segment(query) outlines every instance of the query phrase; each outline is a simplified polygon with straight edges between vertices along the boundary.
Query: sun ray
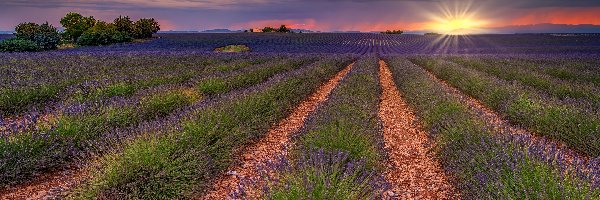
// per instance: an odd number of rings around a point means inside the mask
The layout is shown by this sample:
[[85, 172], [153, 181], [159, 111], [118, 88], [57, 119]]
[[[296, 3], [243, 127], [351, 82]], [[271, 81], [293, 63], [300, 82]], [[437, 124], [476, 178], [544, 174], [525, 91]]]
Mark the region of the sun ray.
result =
[[462, 35], [482, 33], [485, 32], [485, 27], [491, 23], [481, 16], [481, 10], [473, 6], [473, 1], [457, 1], [452, 4], [447, 2], [438, 4], [438, 11], [434, 13], [429, 13], [427, 17], [432, 21], [427, 26], [428, 29], [442, 34], [451, 35]]

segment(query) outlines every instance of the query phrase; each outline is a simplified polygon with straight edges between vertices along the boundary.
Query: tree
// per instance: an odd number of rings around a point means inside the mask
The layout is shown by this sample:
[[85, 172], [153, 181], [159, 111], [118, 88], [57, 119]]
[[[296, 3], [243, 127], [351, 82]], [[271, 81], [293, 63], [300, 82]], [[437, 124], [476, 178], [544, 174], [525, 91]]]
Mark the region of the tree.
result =
[[22, 23], [18, 24], [15, 28], [15, 37], [21, 39], [33, 40], [34, 37], [36, 33], [37, 33], [40, 31], [40, 27], [39, 25], [35, 23], [28, 22], [26, 23]]
[[88, 46], [103, 45], [107, 45], [115, 43], [128, 42], [133, 39], [127, 34], [123, 32], [118, 31], [116, 26], [114, 24], [101, 21], [98, 21], [95, 26], [91, 28], [86, 31], [78, 38], [77, 43], [80, 45]]
[[405, 32], [401, 30], [388, 30], [384, 32], [380, 32], [383, 34], [402, 34]]
[[125, 33], [132, 34], [134, 31], [134, 25], [132, 20], [127, 16], [120, 16], [114, 20], [113, 23], [117, 31]]
[[95, 25], [97, 21], [95, 20], [93, 16], [87, 17], [82, 16], [81, 14], [77, 13], [70, 12], [64, 17], [60, 20], [61, 25], [65, 28], [64, 34], [66, 38], [68, 38], [72, 40], [73, 41], [77, 41], [78, 38], [86, 31], [91, 28]]
[[152, 34], [156, 33], [160, 30], [160, 26], [157, 21], [153, 18], [148, 19], [144, 18], [139, 20], [134, 23], [134, 37], [138, 39], [152, 38]]
[[39, 46], [42, 50], [47, 50], [56, 49], [61, 39], [60, 35], [56, 28], [47, 22], [45, 23], [40, 25], [39, 27], [39, 31], [38, 33], [34, 35], [33, 39]]
[[265, 29], [264, 27], [262, 31], [265, 32], [274, 32], [277, 30], [271, 27], [265, 27]]
[[281, 25], [279, 29], [278, 28], [277, 32], [286, 33], [290, 32], [290, 30], [285, 26], [287, 25]]
[[51, 25], [47, 22], [41, 25], [34, 23], [28, 22], [30, 23], [21, 23], [15, 27], [15, 35], [17, 39], [24, 40], [29, 40], [34, 42], [38, 45], [41, 50], [47, 50], [56, 49], [60, 41], [60, 35], [55, 27]]

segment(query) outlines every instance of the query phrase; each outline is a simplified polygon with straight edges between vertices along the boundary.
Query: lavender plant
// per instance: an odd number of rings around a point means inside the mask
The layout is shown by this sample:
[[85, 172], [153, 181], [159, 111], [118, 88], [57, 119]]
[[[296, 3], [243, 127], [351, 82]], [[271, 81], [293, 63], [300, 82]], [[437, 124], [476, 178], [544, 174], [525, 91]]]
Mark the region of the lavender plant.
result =
[[[546, 146], [525, 136], [502, 135], [468, 110], [456, 97], [444, 90], [439, 83], [427, 76], [426, 71], [414, 65], [405, 59], [397, 57], [388, 57], [387, 60], [394, 74], [394, 78], [397, 85], [404, 94], [409, 104], [417, 110], [417, 114], [435, 139], [438, 146], [436, 151], [440, 156], [444, 168], [451, 176], [456, 187], [460, 190], [462, 197], [476, 199], [542, 199], [565, 198], [584, 199], [597, 197], [600, 193], [597, 184], [597, 164], [593, 164], [587, 169], [581, 163], [571, 164], [561, 159], [573, 155], [564, 151], [548, 152]], [[576, 168], [579, 173], [573, 173]]]
[[[5, 141], [0, 142], [0, 148], [4, 150], [0, 155], [0, 159], [4, 161], [4, 165], [0, 166], [3, 170], [0, 174], [3, 178], [2, 184], [7, 184], [32, 176], [38, 172], [56, 168], [68, 164], [80, 157], [80, 154], [88, 154], [90, 150], [86, 145], [100, 136], [104, 131], [119, 128], [134, 126], [144, 121], [150, 121], [167, 115], [192, 104], [202, 99], [200, 93], [194, 89], [185, 89], [169, 87], [142, 95], [138, 98], [116, 100], [110, 103], [93, 105], [80, 104], [76, 106], [71, 106], [61, 110], [61, 114], [56, 116], [55, 121], [49, 127], [39, 130], [37, 125], [32, 129], [19, 133], [10, 133], [5, 136]], [[293, 62], [283, 61], [259, 67], [244, 73], [222, 76], [231, 83], [237, 83], [243, 80], [243, 84], [228, 85], [227, 90], [248, 87], [264, 81], [275, 74], [295, 69], [313, 61], [313, 58], [297, 59]]]
[[586, 153], [591, 156], [596, 156], [600, 155], [600, 140], [596, 137], [600, 132], [600, 118], [598, 118], [598, 110], [594, 110], [588, 106], [573, 104], [563, 101], [557, 100], [524, 87], [517, 83], [500, 80], [495, 77], [478, 72], [463, 68], [455, 64], [444, 62], [436, 59], [426, 58], [414, 58], [410, 60], [424, 67], [436, 75], [462, 90], [464, 92], [482, 101], [483, 103], [506, 116], [513, 122], [524, 126], [536, 133], [542, 135], [562, 141], [571, 147]]
[[237, 198], [249, 198], [245, 191], [252, 190], [262, 187], [262, 197], [268, 199], [370, 199], [381, 198], [383, 193], [387, 191], [389, 186], [381, 174], [381, 162], [384, 157], [382, 147], [382, 139], [377, 118], [377, 111], [381, 89], [378, 82], [376, 58], [371, 57], [361, 59], [355, 63], [353, 68], [332, 92], [329, 98], [307, 121], [297, 137], [296, 147], [290, 158], [281, 157], [277, 162], [267, 164], [265, 168], [259, 172], [263, 175], [257, 180], [242, 180], [237, 192], [232, 195]]
[[289, 160], [283, 156], [279, 156], [277, 160], [265, 164], [260, 170], [260, 179], [242, 179], [238, 188], [231, 196], [235, 199], [250, 199], [247, 189], [260, 189], [265, 196], [262, 198], [269, 199], [372, 199], [381, 198], [383, 194], [390, 186], [379, 173], [366, 165], [365, 160], [355, 160], [351, 159], [349, 154], [342, 151], [334, 152], [318, 149], [304, 150], [299, 153], [299, 157], [293, 160]]
[[259, 137], [266, 132], [269, 126], [285, 116], [290, 108], [309, 94], [322, 82], [346, 65], [349, 61], [347, 57], [331, 57], [325, 62], [319, 63], [307, 68], [303, 68], [279, 79], [261, 90], [219, 102], [212, 107], [195, 110], [174, 126], [179, 128], [167, 129], [167, 133], [160, 133], [155, 137], [137, 139], [125, 146], [123, 150], [106, 156], [95, 178], [85, 187], [81, 191], [78, 196], [92, 198], [104, 197], [127, 198], [171, 198], [182, 195], [186, 195], [205, 187], [207, 182], [231, 163], [230, 159], [237, 148]]

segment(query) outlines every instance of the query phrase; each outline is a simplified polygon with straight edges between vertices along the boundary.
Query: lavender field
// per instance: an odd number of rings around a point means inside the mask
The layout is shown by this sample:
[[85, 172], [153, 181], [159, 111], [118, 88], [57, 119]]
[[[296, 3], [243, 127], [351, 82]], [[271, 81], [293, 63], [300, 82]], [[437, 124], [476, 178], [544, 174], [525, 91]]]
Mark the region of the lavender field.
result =
[[[100, 46], [86, 46], [39, 52], [0, 53], [0, 199], [229, 199], [600, 199], [600, 34], [429, 35], [356, 33], [283, 33], [174, 34], [159, 33], [151, 40]], [[213, 50], [229, 45], [246, 45], [252, 52], [224, 53]]]

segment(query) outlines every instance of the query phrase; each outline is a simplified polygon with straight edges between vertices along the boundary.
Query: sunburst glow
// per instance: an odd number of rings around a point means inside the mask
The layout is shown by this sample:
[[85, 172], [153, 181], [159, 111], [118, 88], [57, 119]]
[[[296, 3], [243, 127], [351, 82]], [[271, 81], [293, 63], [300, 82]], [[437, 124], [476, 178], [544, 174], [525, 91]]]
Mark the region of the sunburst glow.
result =
[[433, 29], [441, 33], [448, 34], [463, 35], [465, 34], [476, 33], [476, 30], [481, 29], [484, 24], [485, 26], [485, 23], [481, 21], [477, 21], [469, 19], [449, 19], [437, 23], [433, 25]]
[[438, 12], [428, 14], [431, 21], [428, 26], [429, 29], [439, 33], [451, 35], [461, 35], [482, 33], [489, 22], [481, 17], [479, 10], [472, 7], [472, 3], [469, 1], [465, 1], [452, 5], [444, 4], [440, 4]]

